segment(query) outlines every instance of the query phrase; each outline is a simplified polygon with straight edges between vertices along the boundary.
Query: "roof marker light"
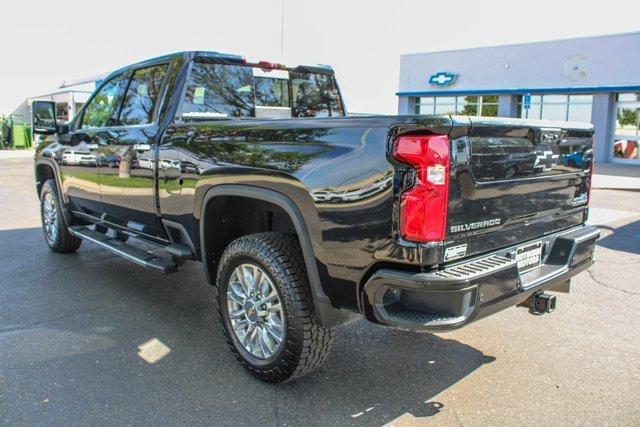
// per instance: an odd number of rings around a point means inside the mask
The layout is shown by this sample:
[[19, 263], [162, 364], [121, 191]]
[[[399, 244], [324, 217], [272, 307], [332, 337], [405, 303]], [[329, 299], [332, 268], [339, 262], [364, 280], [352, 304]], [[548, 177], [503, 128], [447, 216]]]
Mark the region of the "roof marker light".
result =
[[265, 69], [278, 69], [283, 70], [287, 68], [282, 64], [277, 63], [268, 61], [259, 61], [258, 64], [259, 67]]

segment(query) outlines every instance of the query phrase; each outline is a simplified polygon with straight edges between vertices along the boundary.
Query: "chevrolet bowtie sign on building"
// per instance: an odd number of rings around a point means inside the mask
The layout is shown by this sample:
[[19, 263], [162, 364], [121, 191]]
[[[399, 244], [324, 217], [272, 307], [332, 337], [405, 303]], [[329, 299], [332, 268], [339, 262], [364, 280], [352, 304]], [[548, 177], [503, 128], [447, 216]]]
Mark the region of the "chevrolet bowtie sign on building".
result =
[[457, 74], [446, 72], [438, 72], [430, 76], [429, 81], [430, 85], [443, 86], [447, 86], [453, 84], [457, 78]]

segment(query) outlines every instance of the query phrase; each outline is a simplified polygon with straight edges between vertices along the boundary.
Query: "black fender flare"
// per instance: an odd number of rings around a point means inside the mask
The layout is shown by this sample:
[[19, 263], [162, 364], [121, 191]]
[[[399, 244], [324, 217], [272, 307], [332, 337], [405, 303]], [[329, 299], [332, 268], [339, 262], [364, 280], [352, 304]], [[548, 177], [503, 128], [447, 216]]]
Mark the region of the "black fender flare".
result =
[[216, 197], [223, 196], [236, 196], [256, 199], [268, 202], [280, 207], [288, 214], [294, 225], [302, 250], [314, 302], [317, 318], [324, 327], [332, 327], [347, 322], [351, 317], [351, 313], [335, 308], [322, 288], [314, 251], [307, 225], [297, 205], [286, 195], [267, 188], [243, 184], [219, 184], [208, 189], [202, 200], [201, 213], [199, 223], [199, 233], [201, 254], [207, 280], [211, 281], [212, 276], [206, 258], [205, 225], [206, 210], [211, 200]]
[[[53, 172], [55, 182], [56, 182], [57, 191], [59, 200], [58, 201], [62, 209], [63, 218], [67, 227], [73, 223], [73, 216], [67, 206], [67, 199], [63, 192], [59, 166], [54, 160], [46, 157], [36, 157], [34, 163], [34, 175], [36, 178], [36, 187], [37, 189], [39, 184], [41, 186], [45, 182], [40, 182], [37, 177], [37, 170], [38, 166], [44, 165], [51, 168]], [[37, 196], [40, 200], [40, 195], [38, 192]]]

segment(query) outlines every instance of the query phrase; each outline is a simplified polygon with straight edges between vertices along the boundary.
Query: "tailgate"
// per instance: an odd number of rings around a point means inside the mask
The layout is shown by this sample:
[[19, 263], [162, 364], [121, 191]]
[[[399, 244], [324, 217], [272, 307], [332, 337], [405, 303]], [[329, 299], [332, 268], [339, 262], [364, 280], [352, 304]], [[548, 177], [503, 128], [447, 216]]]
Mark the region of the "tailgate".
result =
[[590, 124], [502, 119], [471, 118], [467, 123], [468, 136], [452, 140], [452, 173], [449, 202], [446, 246], [453, 249], [445, 252], [445, 261], [484, 252], [536, 238], [583, 223], [586, 218], [592, 158], [593, 128]]

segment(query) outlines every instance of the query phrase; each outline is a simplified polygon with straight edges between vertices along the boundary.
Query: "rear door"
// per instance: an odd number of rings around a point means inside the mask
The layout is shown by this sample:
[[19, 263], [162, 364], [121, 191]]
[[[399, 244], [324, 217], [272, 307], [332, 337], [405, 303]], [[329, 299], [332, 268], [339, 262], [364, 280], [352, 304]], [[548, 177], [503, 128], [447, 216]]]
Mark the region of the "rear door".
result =
[[108, 221], [150, 237], [158, 237], [164, 234], [160, 225], [156, 208], [155, 192], [158, 163], [154, 161], [158, 131], [156, 112], [161, 99], [169, 63], [165, 62], [136, 69], [131, 72], [131, 78], [127, 85], [117, 116], [117, 125], [111, 129], [110, 134], [100, 140], [100, 190]]
[[[571, 123], [473, 118], [470, 123], [468, 136], [451, 141], [455, 172], [450, 191], [447, 236], [449, 245], [466, 245], [466, 256], [526, 241], [583, 223], [586, 217], [592, 159], [593, 130], [591, 126]], [[458, 255], [462, 251], [452, 251]]]

